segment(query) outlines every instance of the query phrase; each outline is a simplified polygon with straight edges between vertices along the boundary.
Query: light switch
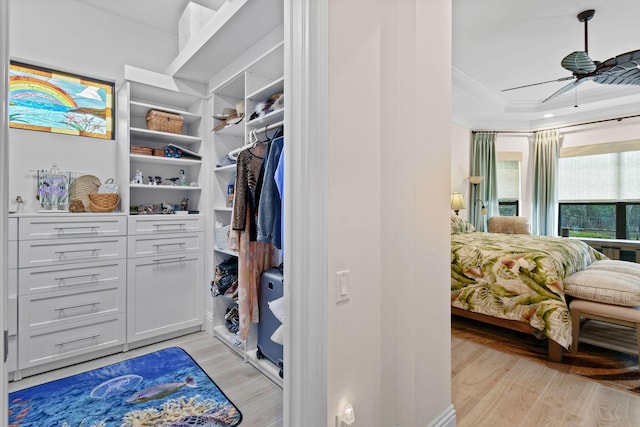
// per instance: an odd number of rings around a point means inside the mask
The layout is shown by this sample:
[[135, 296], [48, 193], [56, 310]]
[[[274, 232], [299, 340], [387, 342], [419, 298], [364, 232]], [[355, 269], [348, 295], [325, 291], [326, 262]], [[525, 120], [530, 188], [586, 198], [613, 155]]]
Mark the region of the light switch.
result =
[[345, 302], [349, 300], [349, 276], [350, 270], [344, 270], [336, 272], [336, 303], [341, 303]]

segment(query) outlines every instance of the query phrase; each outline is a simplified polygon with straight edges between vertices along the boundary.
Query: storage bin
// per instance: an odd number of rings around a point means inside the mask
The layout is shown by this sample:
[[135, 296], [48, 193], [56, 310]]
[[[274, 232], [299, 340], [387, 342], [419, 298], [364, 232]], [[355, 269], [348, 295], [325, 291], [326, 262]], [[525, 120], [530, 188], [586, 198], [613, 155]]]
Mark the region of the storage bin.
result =
[[228, 246], [228, 239], [229, 235], [230, 227], [229, 225], [221, 227], [215, 227], [215, 241], [217, 249], [226, 249]]
[[146, 116], [147, 128], [151, 130], [180, 134], [182, 130], [184, 119], [182, 115], [155, 110], [149, 110]]

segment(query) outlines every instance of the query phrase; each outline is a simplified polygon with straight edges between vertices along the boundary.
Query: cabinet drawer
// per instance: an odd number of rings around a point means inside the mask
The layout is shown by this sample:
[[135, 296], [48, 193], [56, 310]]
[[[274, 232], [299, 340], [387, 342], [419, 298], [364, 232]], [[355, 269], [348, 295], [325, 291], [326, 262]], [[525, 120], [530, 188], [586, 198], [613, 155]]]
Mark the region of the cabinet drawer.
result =
[[8, 244], [8, 268], [17, 268], [18, 266], [18, 242], [16, 241], [9, 241]]
[[188, 234], [162, 237], [158, 236], [129, 236], [128, 241], [128, 251], [129, 257], [151, 256], [185, 252], [199, 251], [203, 251], [203, 237], [202, 233], [196, 233], [192, 234]]
[[140, 215], [129, 217], [129, 227], [128, 225], [129, 234], [157, 234], [194, 232], [203, 231], [203, 220], [201, 215], [152, 215], [148, 216]]
[[37, 240], [23, 241], [19, 241], [19, 266], [22, 268], [61, 264], [75, 263], [85, 261], [111, 260], [126, 257], [126, 237], [103, 237], [92, 239], [69, 239], [53, 241], [49, 240], [35, 241]]
[[9, 297], [13, 297], [18, 295], [18, 270], [16, 269], [9, 269], [8, 272], [8, 287], [7, 296]]
[[114, 283], [124, 282], [126, 278], [126, 260], [122, 259], [109, 262], [95, 262], [75, 264], [60, 266], [39, 267], [27, 269], [21, 269], [19, 273], [19, 288], [20, 295], [66, 290], [79, 289], [96, 286], [110, 286]]
[[107, 318], [95, 319], [90, 322], [77, 322], [64, 328], [46, 328], [20, 333], [18, 341], [18, 369], [24, 369], [34, 366], [96, 351], [124, 343], [125, 322], [123, 314]]
[[8, 240], [11, 241], [16, 241], [18, 238], [18, 218], [14, 217], [10, 217], [8, 220]]
[[8, 329], [8, 333], [10, 336], [16, 334], [18, 330], [18, 297], [10, 297], [7, 302], [7, 306], [8, 326], [7, 324]]
[[19, 312], [20, 318], [20, 332], [45, 327], [65, 324], [79, 320], [87, 321], [96, 317], [103, 317], [110, 314], [117, 314], [125, 311], [125, 292], [124, 283], [117, 283], [110, 286], [101, 286], [83, 290], [67, 290], [51, 293], [44, 293], [20, 296]]
[[126, 217], [122, 215], [97, 216], [93, 214], [81, 215], [83, 214], [75, 214], [72, 216], [62, 216], [63, 214], [40, 217], [22, 217], [19, 221], [19, 240], [50, 239], [89, 237], [119, 236], [126, 234]]

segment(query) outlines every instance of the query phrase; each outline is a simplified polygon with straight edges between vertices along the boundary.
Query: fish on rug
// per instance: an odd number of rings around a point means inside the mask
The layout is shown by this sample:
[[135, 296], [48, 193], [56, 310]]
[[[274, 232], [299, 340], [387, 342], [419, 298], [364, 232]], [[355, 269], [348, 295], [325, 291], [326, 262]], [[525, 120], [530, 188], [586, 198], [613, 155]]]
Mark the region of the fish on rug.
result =
[[172, 347], [162, 350], [82, 373], [10, 393], [9, 398], [9, 426], [39, 426], [90, 427], [159, 426], [176, 427], [199, 426], [224, 427], [240, 425], [243, 415], [184, 349]]
[[577, 355], [564, 350], [562, 362], [553, 362], [547, 359], [547, 341], [538, 339], [531, 335], [526, 334], [456, 316], [451, 316], [451, 327], [452, 335], [488, 346], [493, 349], [515, 355], [538, 361], [553, 369], [566, 373], [579, 375], [612, 387], [620, 388], [640, 395], [640, 369], [637, 356], [580, 342]]

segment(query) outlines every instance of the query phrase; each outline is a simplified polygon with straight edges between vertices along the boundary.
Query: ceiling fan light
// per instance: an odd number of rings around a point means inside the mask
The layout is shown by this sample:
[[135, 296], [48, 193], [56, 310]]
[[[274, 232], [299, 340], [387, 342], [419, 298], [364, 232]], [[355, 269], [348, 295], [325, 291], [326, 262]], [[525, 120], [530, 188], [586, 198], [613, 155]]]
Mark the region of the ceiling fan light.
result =
[[580, 74], [585, 74], [594, 72], [596, 69], [596, 65], [593, 60], [589, 57], [587, 53], [583, 51], [574, 51], [562, 59], [561, 64], [562, 67], [572, 72]]

